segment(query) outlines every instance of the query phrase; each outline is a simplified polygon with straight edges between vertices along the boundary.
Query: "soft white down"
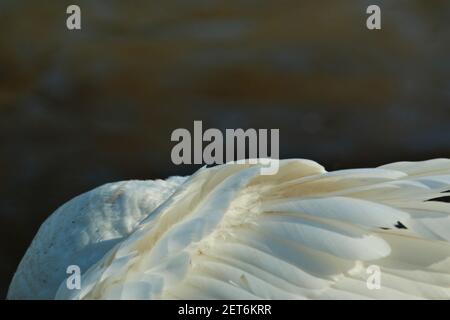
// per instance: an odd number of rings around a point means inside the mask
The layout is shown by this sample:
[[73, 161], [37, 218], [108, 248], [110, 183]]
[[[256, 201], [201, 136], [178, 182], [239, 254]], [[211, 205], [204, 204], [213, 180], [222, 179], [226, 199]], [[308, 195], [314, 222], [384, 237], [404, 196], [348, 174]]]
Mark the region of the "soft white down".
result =
[[[312, 160], [293, 159], [280, 161], [280, 169], [276, 175], [261, 175], [260, 165], [227, 164], [211, 168], [203, 168], [188, 178], [173, 177], [163, 181], [129, 181], [105, 185], [75, 198], [61, 207], [43, 224], [18, 267], [8, 292], [8, 299], [360, 299], [450, 299], [450, 187], [450, 159], [439, 159], [421, 162], [402, 162], [371, 169], [358, 169], [329, 172]], [[81, 290], [69, 290], [66, 285], [68, 265], [79, 265], [82, 271]], [[381, 287], [370, 291], [367, 285], [367, 267], [377, 265], [381, 271]]]

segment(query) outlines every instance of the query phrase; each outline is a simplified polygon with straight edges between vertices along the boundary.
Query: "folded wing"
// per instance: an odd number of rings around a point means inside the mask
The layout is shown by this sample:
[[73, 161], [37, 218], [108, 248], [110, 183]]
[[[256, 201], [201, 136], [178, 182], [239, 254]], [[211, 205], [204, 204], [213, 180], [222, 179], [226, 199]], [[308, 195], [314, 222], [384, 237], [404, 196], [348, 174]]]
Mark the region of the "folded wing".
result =
[[[83, 275], [81, 290], [70, 291], [62, 283], [57, 298], [88, 299], [331, 299], [375, 298], [450, 299], [450, 205], [444, 201], [450, 189], [450, 160], [439, 159], [417, 163], [397, 163], [377, 168], [326, 172], [320, 165], [308, 160], [281, 160], [278, 175], [262, 176], [259, 165], [228, 164], [212, 168], [203, 168], [190, 178], [147, 219], [143, 220], [133, 233], [119, 243]], [[380, 289], [370, 289], [367, 284], [372, 266], [376, 266], [381, 272]]]

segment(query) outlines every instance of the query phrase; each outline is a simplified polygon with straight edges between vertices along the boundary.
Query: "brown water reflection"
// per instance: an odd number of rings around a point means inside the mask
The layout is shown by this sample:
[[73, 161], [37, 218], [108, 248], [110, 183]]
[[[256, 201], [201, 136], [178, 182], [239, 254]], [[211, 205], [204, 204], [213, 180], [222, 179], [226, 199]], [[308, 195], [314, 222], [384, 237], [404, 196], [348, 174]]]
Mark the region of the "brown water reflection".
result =
[[395, 160], [450, 157], [450, 65], [449, 56], [450, 1], [376, 1], [383, 9], [383, 31], [369, 32], [365, 27], [365, 9], [372, 1], [227, 0], [191, 1], [76, 1], [83, 9], [83, 31], [69, 33], [65, 28], [65, 1], [10, 0], [0, 2], [0, 195], [0, 222], [2, 226], [0, 244], [0, 295], [4, 295], [12, 273], [39, 225], [59, 205], [76, 195], [106, 182], [128, 179], [144, 179], [191, 173], [195, 167], [175, 167], [170, 161], [170, 133], [177, 127], [191, 128], [193, 120], [204, 120], [204, 126], [222, 128], [281, 128], [281, 157], [302, 157], [316, 159], [330, 169], [358, 166], [372, 166]]

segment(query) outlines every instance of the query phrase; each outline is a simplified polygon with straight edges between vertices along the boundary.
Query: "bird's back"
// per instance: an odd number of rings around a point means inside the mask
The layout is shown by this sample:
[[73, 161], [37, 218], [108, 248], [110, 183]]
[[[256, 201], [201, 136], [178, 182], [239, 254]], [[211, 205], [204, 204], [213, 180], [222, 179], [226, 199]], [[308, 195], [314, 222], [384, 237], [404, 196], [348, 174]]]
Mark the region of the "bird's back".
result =
[[[123, 238], [83, 273], [81, 290], [69, 290], [63, 281], [55, 297], [63, 299], [297, 299], [363, 299], [367, 298], [398, 299], [450, 299], [450, 204], [446, 203], [450, 188], [450, 160], [440, 159], [414, 163], [396, 163], [373, 169], [360, 169], [326, 172], [322, 166], [309, 160], [294, 159], [280, 161], [280, 169], [276, 175], [262, 175], [259, 165], [228, 164], [211, 168], [203, 168], [177, 187], [175, 192], [137, 225], [130, 234]], [[379, 286], [375, 286], [369, 281], [374, 272], [380, 273]]]

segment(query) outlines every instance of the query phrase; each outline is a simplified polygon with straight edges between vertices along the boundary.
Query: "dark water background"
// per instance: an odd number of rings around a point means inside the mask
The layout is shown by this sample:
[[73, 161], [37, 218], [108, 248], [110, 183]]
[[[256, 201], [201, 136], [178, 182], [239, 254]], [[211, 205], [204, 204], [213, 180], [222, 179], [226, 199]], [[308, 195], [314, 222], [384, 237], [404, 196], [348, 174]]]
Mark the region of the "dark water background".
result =
[[[5, 295], [11, 277], [22, 255], [43, 220], [60, 205], [74, 196], [105, 183], [119, 180], [163, 178], [175, 174], [191, 174], [196, 167], [173, 165], [170, 160], [170, 134], [176, 128], [192, 128], [194, 120], [203, 120], [205, 127], [226, 128], [280, 128], [280, 157], [303, 157], [319, 161], [329, 169], [373, 166], [396, 160], [418, 160], [436, 157], [450, 157], [450, 1], [428, 0], [368, 1], [267, 0], [147, 1], [40, 1], [12, 0], [0, 3], [0, 297]], [[68, 4], [80, 4], [82, 11], [82, 31], [70, 32], [65, 28], [65, 10]], [[365, 9], [371, 3], [382, 7], [382, 31], [368, 31], [365, 26]]]

